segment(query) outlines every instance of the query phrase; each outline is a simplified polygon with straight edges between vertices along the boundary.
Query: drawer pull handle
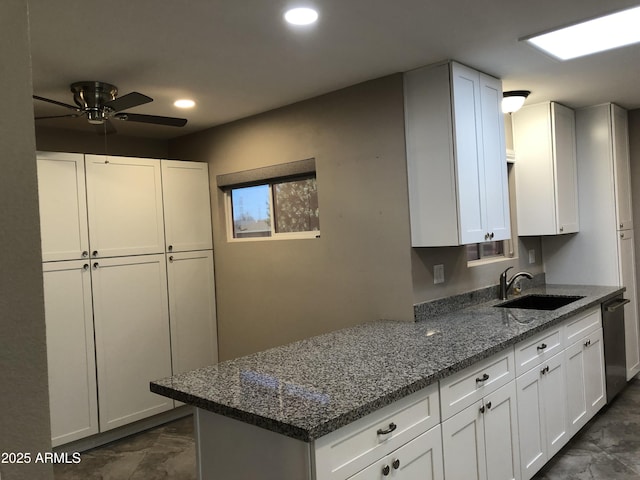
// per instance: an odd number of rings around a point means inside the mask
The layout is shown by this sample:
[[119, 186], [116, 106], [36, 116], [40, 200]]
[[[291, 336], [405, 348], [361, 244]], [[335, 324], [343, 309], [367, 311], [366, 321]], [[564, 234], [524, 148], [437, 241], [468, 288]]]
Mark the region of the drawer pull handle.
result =
[[484, 414], [485, 412], [485, 405], [482, 405], [479, 409], [480, 413]]
[[399, 459], [395, 459], [392, 464], [393, 468], [397, 470], [400, 466], [400, 461]]
[[590, 339], [588, 340], [584, 343], [585, 348], [586, 347], [589, 347], [591, 343]]
[[549, 372], [549, 367], [548, 365], [546, 366], [541, 370], [541, 374], [543, 374], [543, 375]]
[[397, 425], [393, 422], [389, 424], [388, 429], [384, 430], [382, 429], [378, 429], [377, 432], [378, 435], [386, 435], [391, 433], [397, 429]]
[[490, 409], [492, 405], [491, 402], [487, 402], [486, 406], [488, 410], [489, 409]]
[[547, 345], [544, 343], [540, 344], [542, 345], [537, 346], [537, 350], [539, 351], [543, 350], [547, 348]]
[[476, 383], [481, 383], [487, 381], [489, 378], [489, 376], [486, 372], [482, 377], [476, 378]]
[[389, 465], [384, 465], [383, 469], [382, 467], [382, 472], [383, 476], [388, 476], [390, 472], [390, 468]]

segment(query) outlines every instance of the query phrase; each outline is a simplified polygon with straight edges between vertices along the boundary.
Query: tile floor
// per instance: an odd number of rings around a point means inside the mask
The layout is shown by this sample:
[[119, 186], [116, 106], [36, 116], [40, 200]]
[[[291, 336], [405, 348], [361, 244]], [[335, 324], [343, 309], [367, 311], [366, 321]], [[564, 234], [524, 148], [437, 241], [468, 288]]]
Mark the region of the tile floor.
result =
[[[535, 476], [533, 480], [640, 480], [640, 379], [635, 378], [612, 404], [606, 407], [580, 432]], [[81, 464], [57, 465], [55, 471], [55, 480], [196, 480], [192, 416], [171, 423], [99, 448], [82, 453]]]

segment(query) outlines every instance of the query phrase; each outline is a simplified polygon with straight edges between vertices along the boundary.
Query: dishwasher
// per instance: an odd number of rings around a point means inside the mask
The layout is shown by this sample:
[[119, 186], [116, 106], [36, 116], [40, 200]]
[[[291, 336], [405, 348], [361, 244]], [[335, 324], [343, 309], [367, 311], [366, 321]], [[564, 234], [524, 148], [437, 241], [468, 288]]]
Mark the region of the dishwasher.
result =
[[602, 308], [605, 370], [607, 403], [610, 403], [615, 396], [626, 386], [626, 362], [625, 339], [624, 306], [631, 301], [623, 298], [621, 295], [603, 303]]

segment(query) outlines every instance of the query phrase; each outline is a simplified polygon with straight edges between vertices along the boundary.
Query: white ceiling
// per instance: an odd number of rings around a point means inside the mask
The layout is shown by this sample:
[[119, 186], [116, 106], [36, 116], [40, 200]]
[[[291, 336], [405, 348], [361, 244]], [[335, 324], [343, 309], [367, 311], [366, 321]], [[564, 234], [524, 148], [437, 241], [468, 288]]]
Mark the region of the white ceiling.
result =
[[[351, 0], [117, 0], [103, 1], [69, 0], [31, 0], [30, 11], [34, 94], [73, 104], [69, 83], [93, 79], [117, 85], [121, 96], [134, 90], [153, 97], [155, 102], [133, 109], [129, 112], [189, 118], [187, 127], [179, 128], [115, 122], [120, 134], [168, 139], [309, 98], [371, 79], [451, 58], [503, 79], [504, 90], [525, 89], [533, 91], [527, 103], [555, 100], [573, 107], [612, 101], [630, 109], [640, 107], [640, 44], [567, 62], [555, 61], [517, 39], [539, 32], [639, 4], [630, 0]], [[286, 26], [281, 15], [289, 5], [312, 4], [319, 10], [320, 20], [312, 29]], [[38, 120], [44, 126], [91, 130], [84, 119]], [[52, 115], [70, 113], [66, 109], [34, 100], [36, 115]], [[198, 104], [193, 110], [179, 110], [171, 104], [179, 97], [193, 98]]]

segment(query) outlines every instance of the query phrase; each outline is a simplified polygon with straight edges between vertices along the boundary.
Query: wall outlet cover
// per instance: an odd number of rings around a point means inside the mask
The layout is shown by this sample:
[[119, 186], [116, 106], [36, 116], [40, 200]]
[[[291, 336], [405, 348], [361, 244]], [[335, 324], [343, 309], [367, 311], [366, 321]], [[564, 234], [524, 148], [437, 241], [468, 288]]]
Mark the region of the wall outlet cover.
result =
[[434, 284], [437, 284], [444, 283], [445, 280], [444, 275], [444, 267], [443, 263], [438, 265], [434, 265], [433, 270], [434, 280]]
[[536, 260], [534, 259], [536, 258], [534, 249], [530, 249], [529, 251], [528, 249], [528, 256], [529, 264], [534, 264]]

